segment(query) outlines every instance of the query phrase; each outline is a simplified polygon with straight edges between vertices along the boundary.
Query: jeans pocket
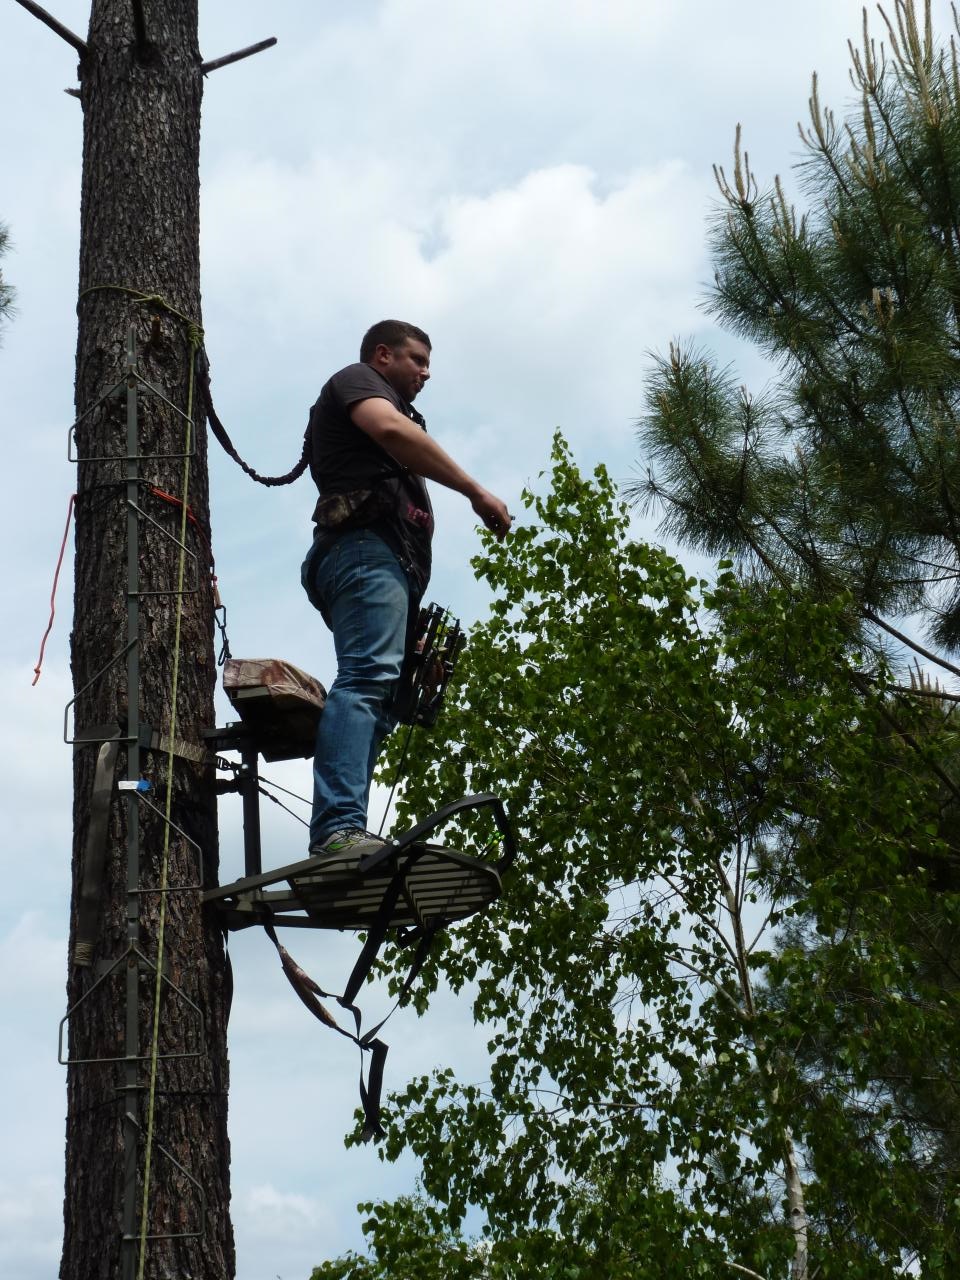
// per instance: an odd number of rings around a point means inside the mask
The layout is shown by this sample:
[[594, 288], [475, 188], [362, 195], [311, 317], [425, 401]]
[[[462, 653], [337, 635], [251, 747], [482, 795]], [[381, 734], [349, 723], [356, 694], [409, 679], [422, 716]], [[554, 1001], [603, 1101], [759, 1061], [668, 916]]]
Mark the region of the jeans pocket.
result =
[[311, 604], [320, 612], [326, 625], [330, 627], [330, 620], [319, 579], [322, 571], [331, 567], [329, 563], [336, 554], [338, 546], [337, 542], [324, 546], [322, 537], [318, 537], [301, 565], [301, 583]]

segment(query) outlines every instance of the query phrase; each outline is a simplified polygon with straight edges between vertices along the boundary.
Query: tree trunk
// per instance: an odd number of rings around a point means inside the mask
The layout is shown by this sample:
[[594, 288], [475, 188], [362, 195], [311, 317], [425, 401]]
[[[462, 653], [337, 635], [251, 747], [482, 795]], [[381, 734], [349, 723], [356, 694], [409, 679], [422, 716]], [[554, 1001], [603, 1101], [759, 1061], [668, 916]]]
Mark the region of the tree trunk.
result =
[[[235, 1273], [230, 1219], [226, 1031], [230, 987], [223, 938], [213, 914], [202, 910], [198, 885], [217, 883], [215, 772], [209, 765], [129, 741], [138, 727], [196, 746], [213, 720], [214, 661], [205, 422], [194, 395], [189, 440], [186, 420], [193, 349], [199, 323], [199, 136], [202, 89], [195, 0], [93, 0], [87, 51], [79, 65], [84, 126], [75, 448], [78, 457], [75, 608], [71, 658], [76, 698], [72, 736], [97, 740], [75, 748], [73, 884], [67, 1030], [69, 1060], [63, 1280], [129, 1280], [135, 1277], [224, 1280]], [[99, 748], [112, 723], [120, 737], [104, 840], [99, 840], [90, 813]], [[178, 412], [132, 377], [137, 413], [135, 450], [128, 449], [128, 388], [124, 380], [127, 332], [133, 326], [135, 368]], [[186, 593], [177, 591], [186, 452], [189, 458]], [[92, 893], [96, 892], [92, 946], [85, 949], [78, 922]], [[117, 788], [134, 773], [151, 782], [145, 794]], [[152, 1059], [155, 994], [160, 989], [156, 1063]], [[118, 381], [120, 393], [92, 409]], [[137, 579], [129, 580], [128, 547]]]

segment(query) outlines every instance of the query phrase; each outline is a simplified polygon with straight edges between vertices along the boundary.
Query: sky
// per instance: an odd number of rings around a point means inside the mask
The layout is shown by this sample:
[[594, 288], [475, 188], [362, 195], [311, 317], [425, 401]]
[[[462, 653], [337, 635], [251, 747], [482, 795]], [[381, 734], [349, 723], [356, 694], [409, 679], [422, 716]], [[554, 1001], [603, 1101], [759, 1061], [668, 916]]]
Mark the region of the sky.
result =
[[[275, 35], [274, 49], [211, 74], [205, 82], [201, 166], [202, 313], [216, 406], [240, 453], [262, 474], [286, 472], [298, 458], [308, 409], [328, 375], [356, 359], [361, 334], [375, 320], [393, 315], [423, 326], [433, 338], [433, 379], [418, 401], [432, 432], [465, 468], [518, 512], [520, 491], [548, 467], [551, 438], [559, 426], [583, 468], [603, 462], [618, 481], [643, 470], [634, 435], [652, 353], [679, 336], [721, 353], [756, 391], [770, 374], [758, 357], [713, 326], [701, 307], [711, 275], [706, 228], [717, 207], [711, 164], [729, 165], [737, 122], [763, 188], [780, 172], [790, 192], [813, 70], [819, 73], [822, 99], [839, 110], [851, 104], [846, 39], [859, 39], [862, 6], [853, 0], [426, 0], [200, 1], [201, 53], [208, 59]], [[71, 694], [68, 649], [73, 585], [68, 551], [40, 682], [31, 686], [74, 474], [65, 449], [73, 412], [81, 135], [75, 52], [12, 0], [0, 2], [0, 213], [13, 242], [2, 266], [19, 299], [0, 346], [5, 601], [0, 646], [5, 731], [0, 742], [0, 812], [7, 834], [0, 847], [0, 1014], [6, 1043], [0, 1065], [0, 1274], [15, 1280], [48, 1280], [57, 1273], [62, 1221], [65, 1069], [57, 1064], [57, 1026], [64, 1015], [70, 848], [70, 751], [63, 741], [63, 709]], [[240, 1280], [306, 1280], [314, 1264], [362, 1244], [357, 1202], [412, 1190], [414, 1164], [384, 1165], [373, 1148], [344, 1149], [356, 1099], [356, 1051], [313, 1021], [287, 986], [269, 942], [254, 929], [230, 939], [236, 986], [230, 1029], [233, 1212]], [[278, 491], [254, 486], [211, 441], [210, 474], [214, 550], [234, 655], [284, 657], [330, 683], [333, 646], [298, 585], [314, 499], [308, 479]], [[423, 1019], [402, 1010], [388, 1026], [387, 1087], [436, 1066], [484, 1079], [484, 1037], [473, 1026], [468, 1000], [440, 993]], [[433, 487], [438, 524], [432, 597], [469, 623], [484, 613], [488, 598], [468, 567], [478, 544], [473, 515], [462, 497]], [[353, 937], [298, 930], [290, 949], [323, 986], [343, 986], [358, 948]], [[264, 862], [280, 866], [302, 855], [304, 829], [271, 805], [264, 806]], [[238, 802], [221, 799], [222, 878], [242, 872]], [[48, 9], [85, 36], [90, 0], [49, 0]], [[307, 761], [263, 770], [303, 796], [310, 786]], [[362, 1000], [370, 1017], [387, 1006], [375, 989]], [[937, 0], [934, 21], [946, 33], [949, 7]], [[636, 534], [658, 540], [654, 523], [637, 520]]]

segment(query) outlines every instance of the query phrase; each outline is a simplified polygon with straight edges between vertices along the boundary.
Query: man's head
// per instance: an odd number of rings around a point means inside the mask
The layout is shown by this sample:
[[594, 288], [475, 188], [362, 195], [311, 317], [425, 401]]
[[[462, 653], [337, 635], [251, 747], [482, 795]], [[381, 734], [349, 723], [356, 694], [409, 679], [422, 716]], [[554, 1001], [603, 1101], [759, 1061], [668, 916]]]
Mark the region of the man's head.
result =
[[383, 320], [372, 326], [364, 336], [360, 351], [360, 360], [374, 367], [406, 401], [412, 402], [429, 377], [431, 345], [428, 335], [421, 329], [409, 323], [395, 320]]

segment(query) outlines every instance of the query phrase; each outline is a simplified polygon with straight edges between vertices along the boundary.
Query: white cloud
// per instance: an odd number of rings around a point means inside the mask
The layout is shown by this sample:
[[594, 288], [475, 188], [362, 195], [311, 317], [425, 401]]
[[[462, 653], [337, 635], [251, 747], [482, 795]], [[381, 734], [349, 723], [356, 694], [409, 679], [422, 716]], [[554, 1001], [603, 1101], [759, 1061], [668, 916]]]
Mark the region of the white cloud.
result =
[[[332, 344], [335, 326], [341, 350], [327, 357], [331, 364], [355, 358], [353, 347], [369, 316], [398, 313], [414, 317], [435, 335], [434, 381], [423, 395], [423, 408], [448, 447], [469, 466], [492, 467], [509, 446], [510, 467], [531, 470], [543, 462], [554, 426], [563, 425], [575, 442], [602, 439], [619, 448], [629, 419], [638, 409], [638, 368], [646, 346], [700, 324], [694, 301], [705, 262], [698, 240], [707, 188], [675, 160], [635, 173], [603, 191], [597, 174], [584, 165], [566, 165], [531, 171], [516, 183], [479, 196], [450, 193], [436, 206], [431, 237], [427, 238], [416, 197], [390, 185], [390, 173], [379, 166], [358, 172], [358, 181], [341, 202], [324, 202], [323, 191], [344, 184], [326, 159], [282, 173], [272, 160], [265, 175], [256, 165], [233, 168], [208, 182], [207, 197], [223, 226], [227, 207], [242, 211], [206, 253], [207, 271], [225, 308], [247, 306], [270, 313], [274, 290], [284, 299], [288, 353], [302, 369], [316, 365], [310, 351]], [[244, 244], [251, 275], [238, 282], [233, 267]], [[288, 466], [298, 442], [293, 430], [277, 465]], [[258, 467], [272, 445], [253, 442]], [[271, 236], [258, 241], [255, 228], [269, 224]], [[341, 247], [331, 262], [328, 244]], [[316, 211], [306, 222], [303, 209]]]
[[282, 1280], [303, 1280], [342, 1238], [343, 1228], [330, 1204], [330, 1197], [319, 1191], [311, 1195], [285, 1190], [261, 1180], [234, 1197], [233, 1213], [238, 1255], [243, 1258], [242, 1273], [258, 1279], [277, 1276]]
[[299, 1193], [281, 1192], [271, 1185], [257, 1184], [247, 1190], [240, 1200], [241, 1214], [250, 1221], [252, 1230], [268, 1238], [282, 1239], [293, 1231], [314, 1228], [331, 1219], [330, 1211], [319, 1197], [312, 1198]]

